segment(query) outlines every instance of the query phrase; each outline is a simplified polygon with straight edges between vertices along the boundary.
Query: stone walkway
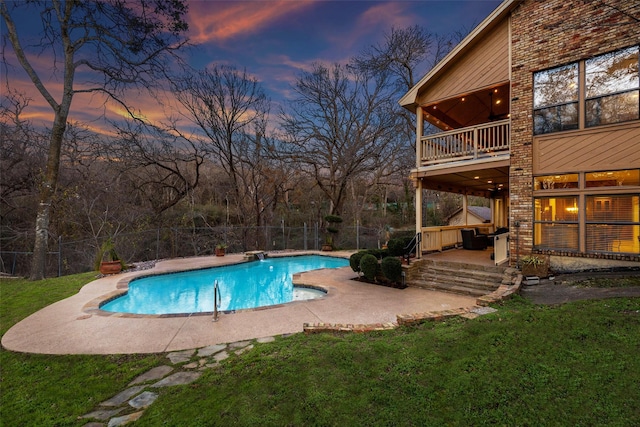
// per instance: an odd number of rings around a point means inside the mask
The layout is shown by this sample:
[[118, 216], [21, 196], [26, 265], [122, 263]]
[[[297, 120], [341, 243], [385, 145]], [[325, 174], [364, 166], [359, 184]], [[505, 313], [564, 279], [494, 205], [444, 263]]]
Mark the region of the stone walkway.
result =
[[233, 354], [239, 355], [252, 349], [256, 343], [266, 343], [274, 341], [275, 337], [267, 337], [255, 340], [213, 345], [197, 349], [172, 352], [167, 354], [169, 364], [156, 367], [141, 375], [128, 384], [128, 388], [98, 405], [95, 410], [80, 417], [81, 419], [93, 420], [84, 425], [84, 427], [115, 427], [124, 425], [137, 420], [142, 416], [146, 408], [153, 404], [158, 397], [158, 388], [189, 384], [197, 380], [202, 374], [204, 370], [217, 367], [224, 360]]

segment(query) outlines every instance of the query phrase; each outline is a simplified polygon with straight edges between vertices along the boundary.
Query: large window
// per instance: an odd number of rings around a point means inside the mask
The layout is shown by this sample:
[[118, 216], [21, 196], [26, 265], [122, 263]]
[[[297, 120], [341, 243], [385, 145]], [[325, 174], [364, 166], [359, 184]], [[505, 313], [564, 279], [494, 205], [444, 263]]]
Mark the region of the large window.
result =
[[549, 249], [557, 249], [578, 251], [579, 247], [578, 234], [578, 198], [574, 196], [569, 197], [541, 197], [535, 199], [535, 223], [534, 246], [538, 248]]
[[535, 135], [570, 129], [578, 129], [578, 63], [539, 72], [534, 74], [534, 131]]
[[[534, 135], [538, 135], [566, 130], [577, 129], [581, 126], [590, 127], [640, 119], [640, 45], [627, 48], [566, 65], [534, 73], [533, 84]], [[584, 117], [584, 124], [580, 125], [579, 117]]]
[[612, 171], [598, 171], [575, 174], [534, 176], [534, 248], [543, 249], [595, 253], [613, 253], [640, 254], [640, 174], [640, 169]]
[[585, 109], [586, 127], [633, 120], [640, 118], [640, 109], [639, 90], [640, 86], [639, 67], [639, 47], [635, 46], [626, 49], [598, 56], [585, 61], [585, 78], [586, 102]]
[[640, 253], [640, 195], [599, 195], [586, 197], [586, 244], [588, 252], [607, 252]]

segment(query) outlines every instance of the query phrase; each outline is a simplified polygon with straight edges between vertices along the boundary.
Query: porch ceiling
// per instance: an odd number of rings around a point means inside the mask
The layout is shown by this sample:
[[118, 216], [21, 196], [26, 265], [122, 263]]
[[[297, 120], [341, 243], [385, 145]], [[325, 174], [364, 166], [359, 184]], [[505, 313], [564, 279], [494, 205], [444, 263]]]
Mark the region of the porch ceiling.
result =
[[449, 165], [446, 169], [440, 170], [414, 170], [411, 177], [421, 180], [423, 188], [439, 191], [480, 196], [489, 198], [493, 198], [508, 191], [509, 187], [509, 159], [494, 162], [490, 168], [485, 165], [466, 165], [457, 167]]
[[438, 128], [447, 130], [452, 129], [457, 129], [503, 119], [507, 118], [509, 114], [509, 84], [507, 83], [498, 86], [442, 100], [423, 106], [425, 113], [425, 119]]

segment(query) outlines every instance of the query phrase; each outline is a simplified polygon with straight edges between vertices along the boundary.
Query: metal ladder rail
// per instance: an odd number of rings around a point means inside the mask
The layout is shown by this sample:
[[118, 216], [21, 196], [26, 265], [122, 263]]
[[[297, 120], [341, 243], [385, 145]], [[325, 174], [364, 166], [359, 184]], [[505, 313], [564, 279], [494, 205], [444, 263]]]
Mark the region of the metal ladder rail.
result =
[[214, 285], [214, 312], [212, 322], [216, 322], [219, 320], [218, 317], [218, 310], [220, 302], [219, 299], [220, 293], [219, 291], [218, 280], [215, 280]]

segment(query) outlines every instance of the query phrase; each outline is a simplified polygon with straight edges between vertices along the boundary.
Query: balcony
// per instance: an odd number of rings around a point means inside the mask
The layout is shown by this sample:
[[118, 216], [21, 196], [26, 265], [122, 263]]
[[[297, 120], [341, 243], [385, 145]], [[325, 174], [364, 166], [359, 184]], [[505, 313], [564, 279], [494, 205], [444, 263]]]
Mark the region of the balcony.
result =
[[452, 162], [471, 160], [494, 159], [499, 156], [508, 158], [510, 146], [509, 128], [510, 120], [507, 119], [453, 130], [422, 137], [419, 149], [420, 165], [424, 167]]

